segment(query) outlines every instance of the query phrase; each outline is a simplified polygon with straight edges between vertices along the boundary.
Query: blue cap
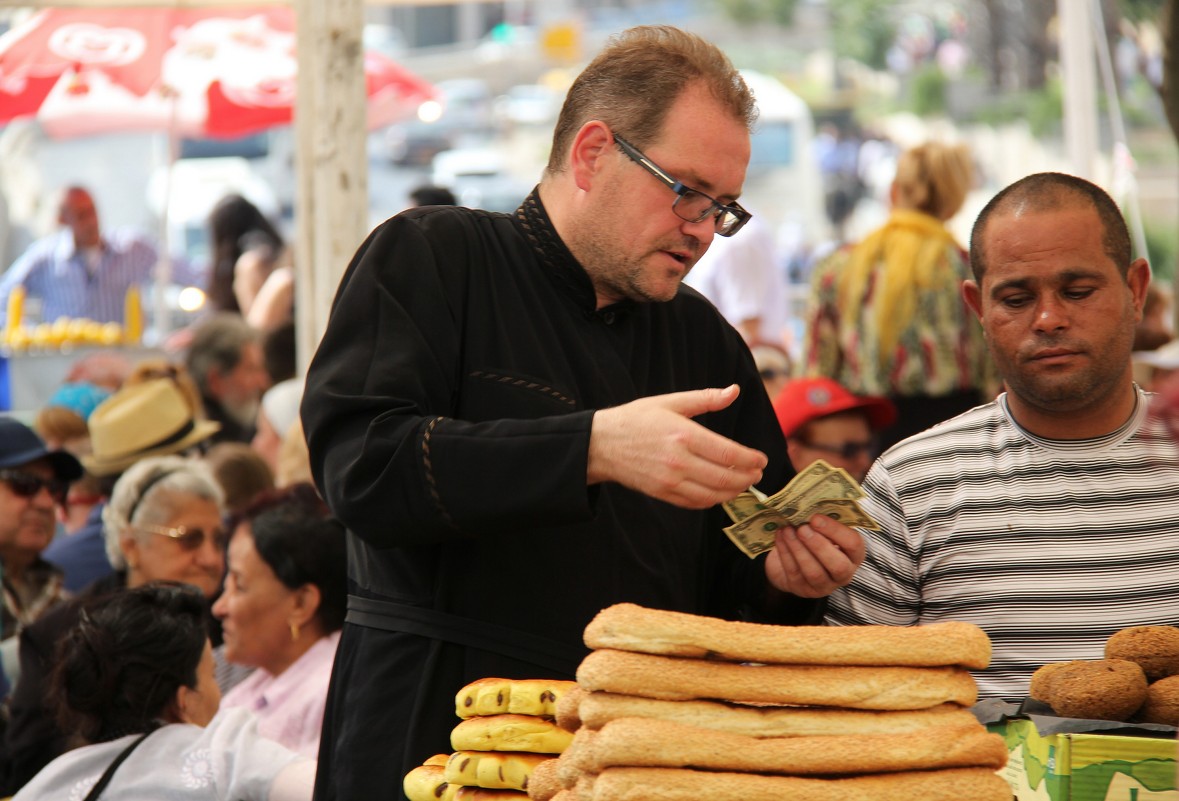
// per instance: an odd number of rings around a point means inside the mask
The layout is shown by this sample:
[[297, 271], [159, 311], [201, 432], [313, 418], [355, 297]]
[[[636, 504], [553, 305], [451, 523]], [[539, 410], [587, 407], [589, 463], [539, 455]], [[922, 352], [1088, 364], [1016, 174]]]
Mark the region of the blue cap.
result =
[[67, 383], [60, 385], [44, 405], [48, 407], [62, 407], [75, 412], [84, 420], [88, 420], [91, 414], [98, 405], [112, 394], [109, 390], [88, 382], [79, 382], [75, 383]]
[[73, 481], [81, 477], [83, 470], [79, 461], [71, 454], [62, 450], [51, 451], [32, 429], [12, 417], [0, 417], [0, 468], [12, 468], [24, 466], [41, 459], [48, 459], [58, 479], [65, 481]]

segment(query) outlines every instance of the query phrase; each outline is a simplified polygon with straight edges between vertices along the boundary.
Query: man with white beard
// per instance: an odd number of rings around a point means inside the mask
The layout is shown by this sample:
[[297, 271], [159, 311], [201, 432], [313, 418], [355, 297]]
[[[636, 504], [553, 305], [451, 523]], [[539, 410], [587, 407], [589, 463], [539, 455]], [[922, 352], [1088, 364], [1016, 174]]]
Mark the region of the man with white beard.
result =
[[269, 387], [269, 378], [265, 369], [259, 334], [237, 314], [226, 313], [214, 316], [201, 323], [196, 329], [187, 353], [186, 366], [198, 386], [207, 417], [221, 424], [220, 431], [213, 436], [212, 442], [235, 441], [249, 443], [254, 436], [261, 395]]

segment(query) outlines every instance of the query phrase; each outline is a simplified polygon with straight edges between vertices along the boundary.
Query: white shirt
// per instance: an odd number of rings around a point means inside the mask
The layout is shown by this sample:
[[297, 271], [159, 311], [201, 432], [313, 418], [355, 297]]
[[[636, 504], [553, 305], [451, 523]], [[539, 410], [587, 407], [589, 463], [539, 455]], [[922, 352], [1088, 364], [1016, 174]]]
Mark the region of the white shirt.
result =
[[[224, 709], [204, 728], [189, 724], [169, 724], [150, 734], [117, 769], [101, 798], [124, 801], [310, 801], [316, 765], [257, 733], [256, 719], [244, 709]], [[46, 766], [14, 797], [13, 801], [82, 801], [116, 757], [139, 735], [131, 735], [112, 741], [86, 746], [67, 752]]]

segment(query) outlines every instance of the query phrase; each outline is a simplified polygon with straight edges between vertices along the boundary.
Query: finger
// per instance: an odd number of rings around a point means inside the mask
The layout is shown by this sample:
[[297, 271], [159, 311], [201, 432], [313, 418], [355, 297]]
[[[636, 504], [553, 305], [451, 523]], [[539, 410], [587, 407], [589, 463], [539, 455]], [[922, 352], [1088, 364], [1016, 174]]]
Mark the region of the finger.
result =
[[718, 411], [727, 407], [733, 403], [739, 395], [740, 389], [739, 385], [733, 384], [723, 388], [710, 388], [670, 393], [655, 397], [664, 407], [687, 417], [694, 417], [709, 412]]
[[[796, 564], [801, 583], [815, 595], [824, 595], [834, 589], [835, 583], [826, 564], [816, 552], [809, 541], [816, 536], [807, 523], [795, 529], [789, 529], [783, 538], [785, 547]], [[831, 552], [838, 552], [837, 548], [825, 541], [826, 549], [824, 554], [829, 561], [836, 561]], [[837, 566], [847, 569], [847, 561], [845, 556], [842, 564]]]
[[[857, 567], [861, 564], [865, 556], [866, 546], [863, 536], [857, 531], [824, 515], [814, 515], [809, 522], [812, 529], [822, 535], [820, 539], [824, 539], [840, 551]], [[814, 547], [821, 547], [822, 543], [816, 543]]]
[[[694, 455], [713, 465], [726, 470], [731, 467], [737, 470], [761, 472], [768, 463], [768, 457], [759, 450], [745, 446], [740, 443], [716, 433], [702, 426], [698, 426], [689, 442], [689, 448]], [[759, 476], [750, 484], [760, 480]]]
[[775, 546], [767, 555], [765, 566], [767, 578], [773, 586], [782, 591], [804, 598], [814, 598], [826, 596], [829, 591], [824, 587], [814, 587], [806, 577], [798, 560], [798, 554], [805, 554], [805, 549], [799, 550], [793, 528], [783, 528], [776, 533]]
[[734, 496], [738, 493], [723, 491], [688, 478], [684, 478], [673, 484], [667, 485], [651, 494], [659, 499], [684, 508], [693, 509], [708, 509]]

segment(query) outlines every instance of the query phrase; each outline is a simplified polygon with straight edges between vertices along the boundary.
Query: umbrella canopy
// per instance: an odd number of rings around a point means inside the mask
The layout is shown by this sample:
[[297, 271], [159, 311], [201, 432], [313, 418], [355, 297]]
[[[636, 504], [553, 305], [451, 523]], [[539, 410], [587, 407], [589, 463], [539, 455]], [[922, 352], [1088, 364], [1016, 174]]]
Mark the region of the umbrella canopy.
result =
[[[237, 137], [290, 122], [296, 95], [295, 13], [286, 6], [249, 7], [229, 6], [201, 8], [46, 9], [0, 37], [0, 123], [34, 115], [48, 134], [61, 137], [124, 131], [165, 131], [185, 137]], [[367, 51], [364, 58], [370, 128], [385, 126], [413, 112], [421, 102], [436, 97], [432, 86], [377, 51]]]

